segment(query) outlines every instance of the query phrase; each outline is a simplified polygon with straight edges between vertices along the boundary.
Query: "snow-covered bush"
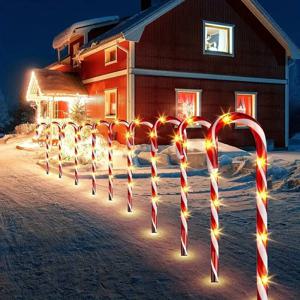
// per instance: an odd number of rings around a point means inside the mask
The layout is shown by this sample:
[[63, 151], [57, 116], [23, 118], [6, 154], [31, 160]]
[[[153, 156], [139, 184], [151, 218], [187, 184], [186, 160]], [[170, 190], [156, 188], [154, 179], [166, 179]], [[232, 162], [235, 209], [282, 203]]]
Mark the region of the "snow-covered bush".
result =
[[16, 126], [15, 128], [15, 132], [16, 134], [20, 134], [24, 135], [29, 134], [34, 132], [36, 127], [36, 124], [24, 123], [26, 124], [21, 124]]

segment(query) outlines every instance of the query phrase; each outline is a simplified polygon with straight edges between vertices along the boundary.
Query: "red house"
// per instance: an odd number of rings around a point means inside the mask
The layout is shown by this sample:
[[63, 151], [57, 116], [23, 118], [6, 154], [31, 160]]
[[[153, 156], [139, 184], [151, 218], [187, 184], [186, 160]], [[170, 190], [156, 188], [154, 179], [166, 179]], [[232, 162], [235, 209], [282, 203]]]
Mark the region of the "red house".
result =
[[[53, 47], [57, 50], [58, 58], [56, 62], [44, 69], [33, 70], [27, 93], [27, 100], [36, 102], [38, 120], [67, 119], [72, 105], [80, 101], [85, 104], [87, 114], [90, 119], [125, 119], [130, 121], [139, 116], [150, 121], [162, 113], [183, 118], [189, 115], [201, 115], [213, 121], [223, 111], [234, 110], [246, 113], [257, 119], [266, 131], [267, 138], [274, 143], [276, 147], [284, 147], [288, 146], [289, 126], [289, 60], [300, 58], [299, 50], [256, 0], [176, 0], [162, 1], [158, 4], [152, 4], [150, 0], [142, 0], [140, 13], [124, 19], [114, 16], [88, 20], [74, 24], [58, 35], [53, 42]], [[253, 143], [248, 130], [237, 125], [238, 130], [224, 132], [221, 138], [227, 142], [240, 146], [247, 146]], [[191, 128], [188, 133], [191, 136], [202, 136], [199, 128]]]

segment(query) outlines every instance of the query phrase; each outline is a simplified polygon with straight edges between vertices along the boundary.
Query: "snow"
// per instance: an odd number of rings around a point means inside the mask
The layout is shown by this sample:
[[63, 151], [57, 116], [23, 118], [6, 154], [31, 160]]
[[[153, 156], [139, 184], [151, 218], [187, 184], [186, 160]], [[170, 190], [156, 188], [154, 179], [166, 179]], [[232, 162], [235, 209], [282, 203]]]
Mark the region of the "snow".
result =
[[[114, 179], [115, 200], [110, 203], [107, 199], [107, 178], [97, 179], [97, 196], [91, 196], [91, 183], [89, 179], [80, 178], [79, 186], [75, 188], [73, 179], [66, 175], [60, 181], [56, 171], [47, 176], [42, 168], [36, 164], [39, 154], [34, 152], [16, 150], [16, 146], [21, 140], [11, 138], [10, 143], [0, 145], [0, 198], [1, 202], [0, 231], [1, 266], [0, 271], [0, 294], [2, 299], [71, 299], [214, 299], [255, 299], [255, 266], [256, 262], [255, 241], [255, 184], [250, 161], [252, 156], [231, 157], [230, 153], [224, 157], [221, 169], [220, 192], [226, 206], [221, 208], [220, 221], [223, 233], [220, 244], [220, 284], [209, 284], [209, 222], [210, 214], [209, 193], [209, 179], [205, 170], [197, 170], [189, 179], [192, 190], [189, 196], [189, 205], [192, 216], [189, 223], [190, 235], [189, 255], [186, 259], [179, 256], [180, 240], [179, 211], [180, 193], [178, 176], [174, 178], [175, 170], [167, 168], [158, 170], [163, 174], [159, 187], [160, 199], [158, 214], [159, 224], [157, 237], [150, 234], [150, 182], [148, 176], [149, 168], [139, 169], [134, 172], [142, 175], [135, 179], [134, 194], [134, 214], [126, 213], [126, 177]], [[272, 240], [269, 245], [270, 273], [275, 276], [270, 289], [271, 299], [297, 299], [300, 293], [299, 280], [300, 259], [299, 254], [300, 237], [299, 210], [300, 212], [299, 191], [283, 190], [275, 186], [283, 181], [277, 178], [282, 176], [286, 179], [299, 176], [300, 167], [299, 162], [285, 160], [283, 153], [281, 158], [272, 158], [271, 174], [273, 186], [269, 208], [269, 222]], [[238, 166], [244, 161], [244, 167], [235, 169], [229, 163], [231, 159]]]

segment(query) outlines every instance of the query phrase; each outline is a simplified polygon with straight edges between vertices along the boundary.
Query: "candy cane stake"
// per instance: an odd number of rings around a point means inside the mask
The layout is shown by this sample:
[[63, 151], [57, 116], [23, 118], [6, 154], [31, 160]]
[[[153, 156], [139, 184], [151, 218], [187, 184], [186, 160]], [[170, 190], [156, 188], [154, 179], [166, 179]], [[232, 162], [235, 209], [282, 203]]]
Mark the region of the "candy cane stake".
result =
[[157, 166], [158, 141], [158, 137], [157, 133], [159, 128], [163, 125], [169, 123], [174, 125], [179, 126], [181, 122], [177, 118], [171, 117], [162, 116], [157, 119], [150, 133], [151, 151], [151, 189], [152, 195], [151, 202], [152, 212], [151, 216], [152, 224], [152, 233], [157, 233], [158, 220], [157, 215], [158, 217], [158, 207], [157, 205], [159, 197], [158, 196], [158, 182], [159, 180]]
[[75, 185], [78, 185], [79, 181], [78, 170], [78, 139], [80, 139], [79, 128], [74, 122], [69, 122], [65, 124], [64, 124], [62, 128], [63, 134], [65, 138], [65, 131], [66, 127], [70, 126], [73, 128], [74, 132], [74, 155], [75, 169], [74, 173], [75, 181]]
[[201, 125], [209, 129], [211, 125], [205, 118], [198, 116], [193, 116], [195, 117], [190, 117], [181, 122], [180, 126], [179, 126], [177, 135], [175, 135], [175, 142], [178, 154], [180, 161], [181, 185], [181, 218], [180, 216], [181, 222], [181, 256], [187, 256], [188, 254], [187, 245], [188, 247], [188, 220], [189, 216], [188, 207], [188, 195], [189, 189], [187, 171], [188, 164], [187, 151], [187, 139], [186, 130], [188, 126]]
[[267, 197], [267, 147], [265, 133], [256, 120], [247, 115], [239, 113], [229, 113], [220, 117], [210, 128], [207, 139], [206, 144], [208, 168], [211, 175], [211, 276], [212, 282], [218, 282], [219, 274], [218, 270], [219, 264], [219, 237], [220, 233], [218, 212], [219, 214], [219, 204], [220, 206], [218, 191], [218, 161], [217, 138], [219, 132], [224, 126], [235, 123], [242, 124], [250, 128], [256, 143], [257, 160], [256, 169], [256, 175], [257, 195], [256, 199], [257, 217], [257, 222], [256, 227], [257, 233], [257, 300], [268, 300], [268, 294], [269, 281], [268, 270], [268, 256], [267, 252], [268, 236], [267, 211], [268, 202]]
[[47, 176], [49, 173], [49, 137], [48, 128], [48, 124], [44, 123], [41, 123], [36, 126], [36, 133], [35, 131], [36, 139], [38, 140], [40, 133], [39, 135], [39, 131], [40, 127], [43, 127], [45, 129], [46, 133], [45, 149], [46, 149], [45, 153], [45, 157], [46, 165], [45, 167]]
[[[110, 154], [110, 149], [112, 145], [109, 141], [109, 132], [110, 124], [106, 121], [100, 121], [98, 122], [93, 124], [92, 135], [92, 148], [94, 148], [94, 152], [93, 150], [94, 155], [95, 156], [96, 146], [96, 136], [98, 129], [98, 127], [103, 126], [108, 129], [108, 158], [110, 157], [109, 152]], [[96, 193], [96, 166], [95, 157], [94, 157], [94, 162], [92, 165], [92, 192], [94, 196]], [[110, 193], [109, 194], [110, 196]]]
[[89, 128], [91, 131], [91, 136], [92, 140], [91, 145], [91, 150], [92, 168], [92, 195], [95, 195], [96, 191], [96, 180], [95, 176], [96, 168], [96, 157], [95, 153], [96, 139], [96, 131], [94, 128], [94, 123], [93, 125], [89, 123], [86, 123], [82, 126], [80, 126], [79, 133], [81, 133], [82, 129], [87, 128]]
[[58, 131], [58, 155], [59, 165], [58, 170], [59, 178], [62, 178], [62, 131], [60, 123], [56, 122], [52, 122], [51, 124], [57, 127]]

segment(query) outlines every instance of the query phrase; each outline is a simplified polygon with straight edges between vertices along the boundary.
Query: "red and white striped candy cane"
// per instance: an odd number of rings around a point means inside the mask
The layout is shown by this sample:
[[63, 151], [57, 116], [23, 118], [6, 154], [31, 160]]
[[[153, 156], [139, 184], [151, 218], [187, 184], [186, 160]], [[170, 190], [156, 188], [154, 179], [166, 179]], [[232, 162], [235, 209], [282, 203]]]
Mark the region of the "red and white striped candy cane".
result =
[[217, 138], [219, 132], [224, 126], [235, 123], [241, 124], [250, 128], [256, 143], [257, 160], [256, 169], [256, 175], [257, 195], [256, 199], [257, 217], [257, 222], [256, 227], [257, 233], [257, 300], [268, 300], [268, 294], [269, 281], [268, 272], [268, 256], [267, 252], [268, 234], [267, 205], [268, 207], [267, 192], [267, 147], [265, 133], [255, 119], [247, 115], [239, 113], [229, 113], [220, 117], [211, 127], [209, 131], [206, 143], [208, 162], [208, 166], [211, 176], [211, 256], [212, 278], [212, 282], [218, 282], [219, 247], [218, 243], [219, 237], [219, 221], [218, 217], [219, 207], [218, 182], [218, 161]]
[[96, 193], [96, 164], [95, 160], [96, 142], [96, 136], [98, 129], [98, 127], [103, 126], [108, 129], [108, 158], [110, 158], [110, 153], [112, 145], [112, 138], [110, 143], [109, 136], [109, 132], [110, 124], [106, 121], [100, 121], [98, 122], [93, 124], [92, 135], [92, 148], [94, 148], [94, 152], [93, 150], [94, 156], [94, 160], [93, 158], [94, 163], [92, 165], [92, 187], [93, 191], [92, 192], [94, 196]]
[[167, 124], [167, 123], [175, 125], [175, 126], [179, 126], [181, 122], [177, 118], [166, 116], [162, 116], [157, 119], [150, 133], [151, 151], [151, 184], [152, 200], [151, 198], [152, 212], [151, 217], [152, 223], [152, 233], [157, 233], [158, 221], [158, 205], [157, 205], [159, 197], [158, 192], [158, 179], [159, 181], [157, 166], [158, 139], [158, 135], [157, 133], [159, 128], [163, 125]]
[[52, 125], [56, 126], [58, 131], [58, 156], [59, 164], [58, 168], [59, 174], [59, 178], [62, 178], [62, 131], [60, 123], [56, 122], [52, 122]]
[[181, 218], [180, 216], [181, 222], [181, 256], [187, 256], [188, 252], [187, 248], [188, 242], [188, 220], [189, 216], [188, 207], [188, 195], [189, 189], [187, 171], [188, 164], [187, 151], [187, 139], [186, 130], [188, 126], [201, 125], [209, 129], [211, 125], [205, 118], [198, 116], [194, 116], [188, 118], [181, 122], [180, 126], [179, 126], [177, 135], [175, 137], [175, 142], [178, 154], [180, 161], [181, 185]]
[[45, 135], [46, 140], [45, 143], [45, 150], [46, 148], [45, 154], [45, 158], [46, 164], [45, 168], [47, 176], [49, 173], [49, 137], [48, 128], [48, 124], [44, 123], [41, 123], [36, 126], [35, 136], [37, 141], [40, 135], [39, 131], [40, 127], [44, 127], [42, 128], [46, 131], [45, 132], [46, 137]]
[[79, 181], [78, 168], [78, 140], [80, 137], [79, 131], [79, 127], [73, 122], [68, 122], [63, 125], [62, 130], [64, 133], [64, 138], [65, 136], [65, 130], [67, 126], [71, 126], [73, 128], [74, 132], [74, 158], [75, 166], [74, 173], [75, 181], [75, 185], [78, 185]]
[[[96, 131], [93, 124], [87, 123], [83, 124], [85, 125], [80, 126], [79, 133], [81, 133], [82, 129], [87, 128], [89, 128], [91, 131], [91, 136], [92, 140], [91, 145], [91, 150], [92, 168], [92, 195], [95, 195], [96, 191], [96, 180], [95, 176], [96, 168], [96, 157], [95, 153], [96, 139]], [[81, 137], [80, 138], [81, 140]]]
[[47, 125], [45, 131], [46, 129], [46, 174], [49, 175], [50, 169], [49, 161], [50, 147], [50, 142], [51, 144], [50, 138], [51, 128], [51, 124], [49, 124]]
[[114, 123], [110, 123], [109, 125], [108, 136], [108, 170], [109, 188], [109, 201], [112, 201], [113, 199], [113, 151], [112, 147], [113, 139], [113, 129]]

